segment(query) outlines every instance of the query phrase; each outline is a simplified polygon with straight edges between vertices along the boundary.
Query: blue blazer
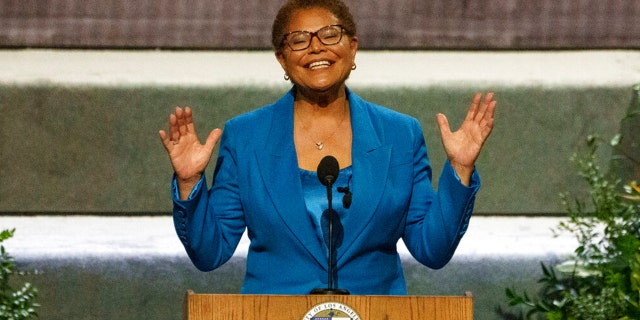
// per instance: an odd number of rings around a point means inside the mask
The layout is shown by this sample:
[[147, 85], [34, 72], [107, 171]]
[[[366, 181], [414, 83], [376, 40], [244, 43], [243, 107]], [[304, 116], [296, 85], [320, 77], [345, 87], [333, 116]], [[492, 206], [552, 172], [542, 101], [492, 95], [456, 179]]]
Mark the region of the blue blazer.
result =
[[[260, 108], [227, 121], [221, 141], [211, 189], [207, 190], [204, 176], [188, 200], [180, 201], [174, 191], [174, 222], [177, 233], [194, 265], [202, 271], [214, 270], [231, 258], [246, 228], [251, 243], [248, 250], [246, 272], [241, 293], [272, 294], [307, 294], [314, 288], [327, 288], [327, 254], [306, 211], [293, 137], [293, 119], [294, 89], [273, 104]], [[480, 181], [476, 171], [470, 187], [461, 184], [450, 164], [446, 162], [439, 181], [438, 192], [434, 191], [431, 179], [432, 174], [422, 130], [417, 119], [365, 101], [347, 89], [352, 123], [352, 181], [353, 203], [341, 221], [344, 227], [344, 237], [335, 257], [337, 287], [348, 290], [353, 294], [407, 294], [401, 261], [395, 246], [400, 238], [418, 261], [431, 268], [441, 268], [450, 260], [467, 227]]]

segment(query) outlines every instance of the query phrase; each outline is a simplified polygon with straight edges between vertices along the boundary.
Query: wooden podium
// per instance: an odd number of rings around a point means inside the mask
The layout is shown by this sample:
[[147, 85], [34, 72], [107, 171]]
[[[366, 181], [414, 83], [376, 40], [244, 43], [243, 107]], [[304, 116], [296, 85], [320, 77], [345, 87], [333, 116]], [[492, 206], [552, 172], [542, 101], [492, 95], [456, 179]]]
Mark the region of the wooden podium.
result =
[[347, 295], [255, 295], [233, 294], [196, 294], [190, 290], [186, 293], [184, 304], [184, 320], [264, 320], [280, 319], [293, 320], [312, 320], [314, 312], [328, 308], [346, 310], [350, 317], [338, 317], [335, 319], [371, 320], [473, 320], [473, 299], [470, 293], [460, 296], [369, 296]]

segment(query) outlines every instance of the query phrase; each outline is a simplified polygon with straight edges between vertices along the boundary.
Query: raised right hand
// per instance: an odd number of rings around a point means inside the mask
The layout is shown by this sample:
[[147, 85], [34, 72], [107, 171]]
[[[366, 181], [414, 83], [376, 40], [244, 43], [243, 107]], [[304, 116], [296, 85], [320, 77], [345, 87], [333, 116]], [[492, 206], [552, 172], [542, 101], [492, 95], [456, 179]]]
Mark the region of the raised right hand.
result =
[[158, 132], [165, 148], [168, 153], [173, 168], [177, 176], [178, 184], [180, 189], [181, 199], [184, 192], [188, 196], [192, 188], [196, 185], [205, 169], [212, 155], [214, 146], [218, 141], [222, 133], [221, 129], [217, 128], [211, 131], [206, 140], [205, 144], [201, 144], [197, 137], [190, 107], [181, 108], [176, 106], [175, 114], [170, 114], [169, 125], [169, 135], [163, 129]]

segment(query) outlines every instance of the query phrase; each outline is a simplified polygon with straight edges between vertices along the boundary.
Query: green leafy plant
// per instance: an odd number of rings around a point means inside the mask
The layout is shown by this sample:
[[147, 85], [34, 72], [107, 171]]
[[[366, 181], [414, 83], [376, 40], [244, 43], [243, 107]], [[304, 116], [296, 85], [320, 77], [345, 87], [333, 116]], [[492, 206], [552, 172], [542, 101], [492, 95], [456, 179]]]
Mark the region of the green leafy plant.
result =
[[[7, 320], [23, 320], [30, 319], [37, 316], [36, 310], [39, 306], [35, 301], [38, 290], [29, 283], [25, 283], [21, 288], [15, 290], [10, 286], [9, 277], [15, 274], [20, 274], [15, 269], [15, 264], [12, 256], [7, 253], [4, 246], [0, 245], [0, 319]], [[0, 234], [0, 243], [10, 238], [14, 235], [15, 229], [10, 230], [3, 230]]]
[[578, 166], [580, 176], [590, 185], [590, 206], [567, 194], [562, 195], [563, 202], [567, 208], [568, 218], [556, 228], [555, 233], [569, 232], [577, 239], [578, 245], [569, 260], [552, 266], [541, 264], [543, 276], [538, 280], [542, 287], [534, 298], [525, 292], [520, 293], [513, 289], [506, 289], [506, 296], [511, 306], [520, 306], [520, 314], [509, 313], [499, 309], [498, 313], [505, 319], [533, 319], [566, 320], [580, 319], [625, 320], [640, 319], [640, 188], [634, 180], [621, 187], [621, 181], [614, 176], [605, 174], [598, 164], [597, 153], [599, 142], [596, 136], [591, 136], [587, 139], [588, 153], [582, 157], [574, 153], [571, 159]]

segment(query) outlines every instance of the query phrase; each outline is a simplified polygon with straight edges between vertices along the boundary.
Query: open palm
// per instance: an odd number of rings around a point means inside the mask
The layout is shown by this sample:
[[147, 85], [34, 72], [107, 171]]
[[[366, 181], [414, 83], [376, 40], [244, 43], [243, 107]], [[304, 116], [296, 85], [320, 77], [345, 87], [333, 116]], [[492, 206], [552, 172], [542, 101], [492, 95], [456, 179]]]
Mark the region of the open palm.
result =
[[219, 139], [222, 131], [219, 129], [214, 129], [209, 135], [204, 145], [198, 139], [193, 121], [191, 108], [187, 107], [183, 110], [177, 106], [175, 113], [170, 115], [169, 128], [169, 135], [164, 130], [160, 130], [159, 134], [163, 144], [170, 157], [171, 163], [179, 181], [198, 180], [205, 169], [211, 157], [215, 145]]
[[483, 100], [481, 93], [476, 93], [472, 101], [471, 105], [461, 126], [457, 131], [452, 132], [450, 128], [449, 123], [445, 115], [441, 114], [437, 114], [437, 119], [440, 129], [442, 141], [447, 157], [460, 177], [464, 179], [472, 173], [476, 161], [485, 142], [492, 131], [494, 123], [494, 115], [496, 102], [493, 98], [493, 93], [486, 94]]

